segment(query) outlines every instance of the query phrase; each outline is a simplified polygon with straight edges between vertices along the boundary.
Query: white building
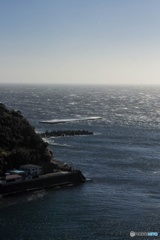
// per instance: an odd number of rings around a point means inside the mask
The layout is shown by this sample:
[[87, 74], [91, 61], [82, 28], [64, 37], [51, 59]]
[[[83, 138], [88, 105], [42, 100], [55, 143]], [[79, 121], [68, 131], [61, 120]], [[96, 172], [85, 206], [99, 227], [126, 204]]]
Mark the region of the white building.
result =
[[41, 166], [29, 164], [25, 164], [27, 165], [22, 165], [21, 164], [20, 169], [26, 171], [26, 173], [31, 175], [34, 176], [43, 174], [43, 167]]

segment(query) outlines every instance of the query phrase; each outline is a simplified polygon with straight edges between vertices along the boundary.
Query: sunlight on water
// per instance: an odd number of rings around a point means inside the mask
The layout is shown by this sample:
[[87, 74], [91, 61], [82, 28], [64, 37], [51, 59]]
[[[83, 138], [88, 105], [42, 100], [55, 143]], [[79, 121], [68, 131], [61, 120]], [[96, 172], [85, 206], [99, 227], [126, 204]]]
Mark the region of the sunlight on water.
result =
[[[128, 239], [131, 231], [159, 231], [160, 213], [160, 196], [159, 192], [160, 158], [160, 88], [148, 87], [106, 87], [47, 86], [0, 86], [0, 100], [8, 107], [20, 110], [34, 126], [37, 132], [64, 130], [87, 130], [93, 132], [94, 135], [51, 138], [43, 139], [49, 143], [49, 147], [56, 159], [61, 160], [81, 170], [87, 178], [92, 179], [82, 186], [45, 190], [15, 197], [0, 199], [0, 229], [2, 240], [9, 240], [16, 236], [15, 240], [26, 239], [42, 239], [46, 240], [75, 239], [99, 240]], [[67, 121], [60, 124], [51, 125], [39, 123], [39, 121], [45, 121], [49, 119], [59, 120], [68, 120], [83, 119], [87, 117], [84, 121]], [[94, 116], [103, 117], [94, 121], [86, 120]]]

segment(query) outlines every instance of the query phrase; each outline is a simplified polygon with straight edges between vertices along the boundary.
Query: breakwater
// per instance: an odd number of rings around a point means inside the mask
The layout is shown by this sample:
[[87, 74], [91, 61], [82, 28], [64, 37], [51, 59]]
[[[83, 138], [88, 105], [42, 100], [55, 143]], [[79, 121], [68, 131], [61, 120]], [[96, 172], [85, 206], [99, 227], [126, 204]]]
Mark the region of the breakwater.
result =
[[69, 136], [84, 135], [91, 135], [94, 133], [86, 130], [67, 130], [65, 131], [53, 131], [49, 132], [47, 131], [43, 133], [38, 134], [42, 137], [54, 137]]
[[5, 184], [0, 184], [0, 195], [5, 196], [9, 195], [23, 192], [36, 190], [50, 188], [58, 187], [62, 186], [66, 186], [69, 184], [74, 184], [72, 185], [79, 184], [85, 182], [86, 178], [83, 175], [80, 170], [75, 170], [73, 171], [63, 171], [55, 173], [52, 173], [41, 175], [39, 177], [29, 180], [25, 180], [21, 182], [17, 182]]
[[47, 120], [39, 121], [39, 123], [46, 124], [56, 124], [63, 123], [72, 122], [87, 121], [100, 120], [103, 118], [101, 117], [83, 117], [85, 118], [80, 118], [76, 119], [72, 118], [74, 119], [55, 119]]

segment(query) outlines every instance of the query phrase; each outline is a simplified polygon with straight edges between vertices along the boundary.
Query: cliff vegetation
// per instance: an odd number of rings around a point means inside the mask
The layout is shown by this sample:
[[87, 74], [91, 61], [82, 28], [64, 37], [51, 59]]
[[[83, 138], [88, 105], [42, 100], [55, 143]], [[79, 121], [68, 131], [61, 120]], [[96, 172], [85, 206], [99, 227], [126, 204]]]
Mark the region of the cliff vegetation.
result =
[[16, 111], [7, 109], [6, 106], [0, 103], [0, 175], [4, 174], [6, 170], [10, 169], [17, 168], [22, 164], [46, 164], [51, 162], [52, 156], [51, 152], [48, 150], [47, 146], [48, 144], [44, 142], [40, 136], [36, 133], [34, 129], [26, 119], [22, 115], [20, 111]]

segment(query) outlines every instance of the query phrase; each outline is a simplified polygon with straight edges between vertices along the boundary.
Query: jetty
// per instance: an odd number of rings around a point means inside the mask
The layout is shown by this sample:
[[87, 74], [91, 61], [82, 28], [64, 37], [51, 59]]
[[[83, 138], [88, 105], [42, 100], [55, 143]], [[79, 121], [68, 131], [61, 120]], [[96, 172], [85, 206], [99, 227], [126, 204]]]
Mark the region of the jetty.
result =
[[46, 137], [55, 137], [70, 136], [76, 136], [81, 135], [79, 136], [84, 135], [91, 135], [94, 133], [86, 130], [59, 130], [57, 131], [50, 131], [52, 132], [47, 131], [43, 133], [38, 134], [43, 138]]

